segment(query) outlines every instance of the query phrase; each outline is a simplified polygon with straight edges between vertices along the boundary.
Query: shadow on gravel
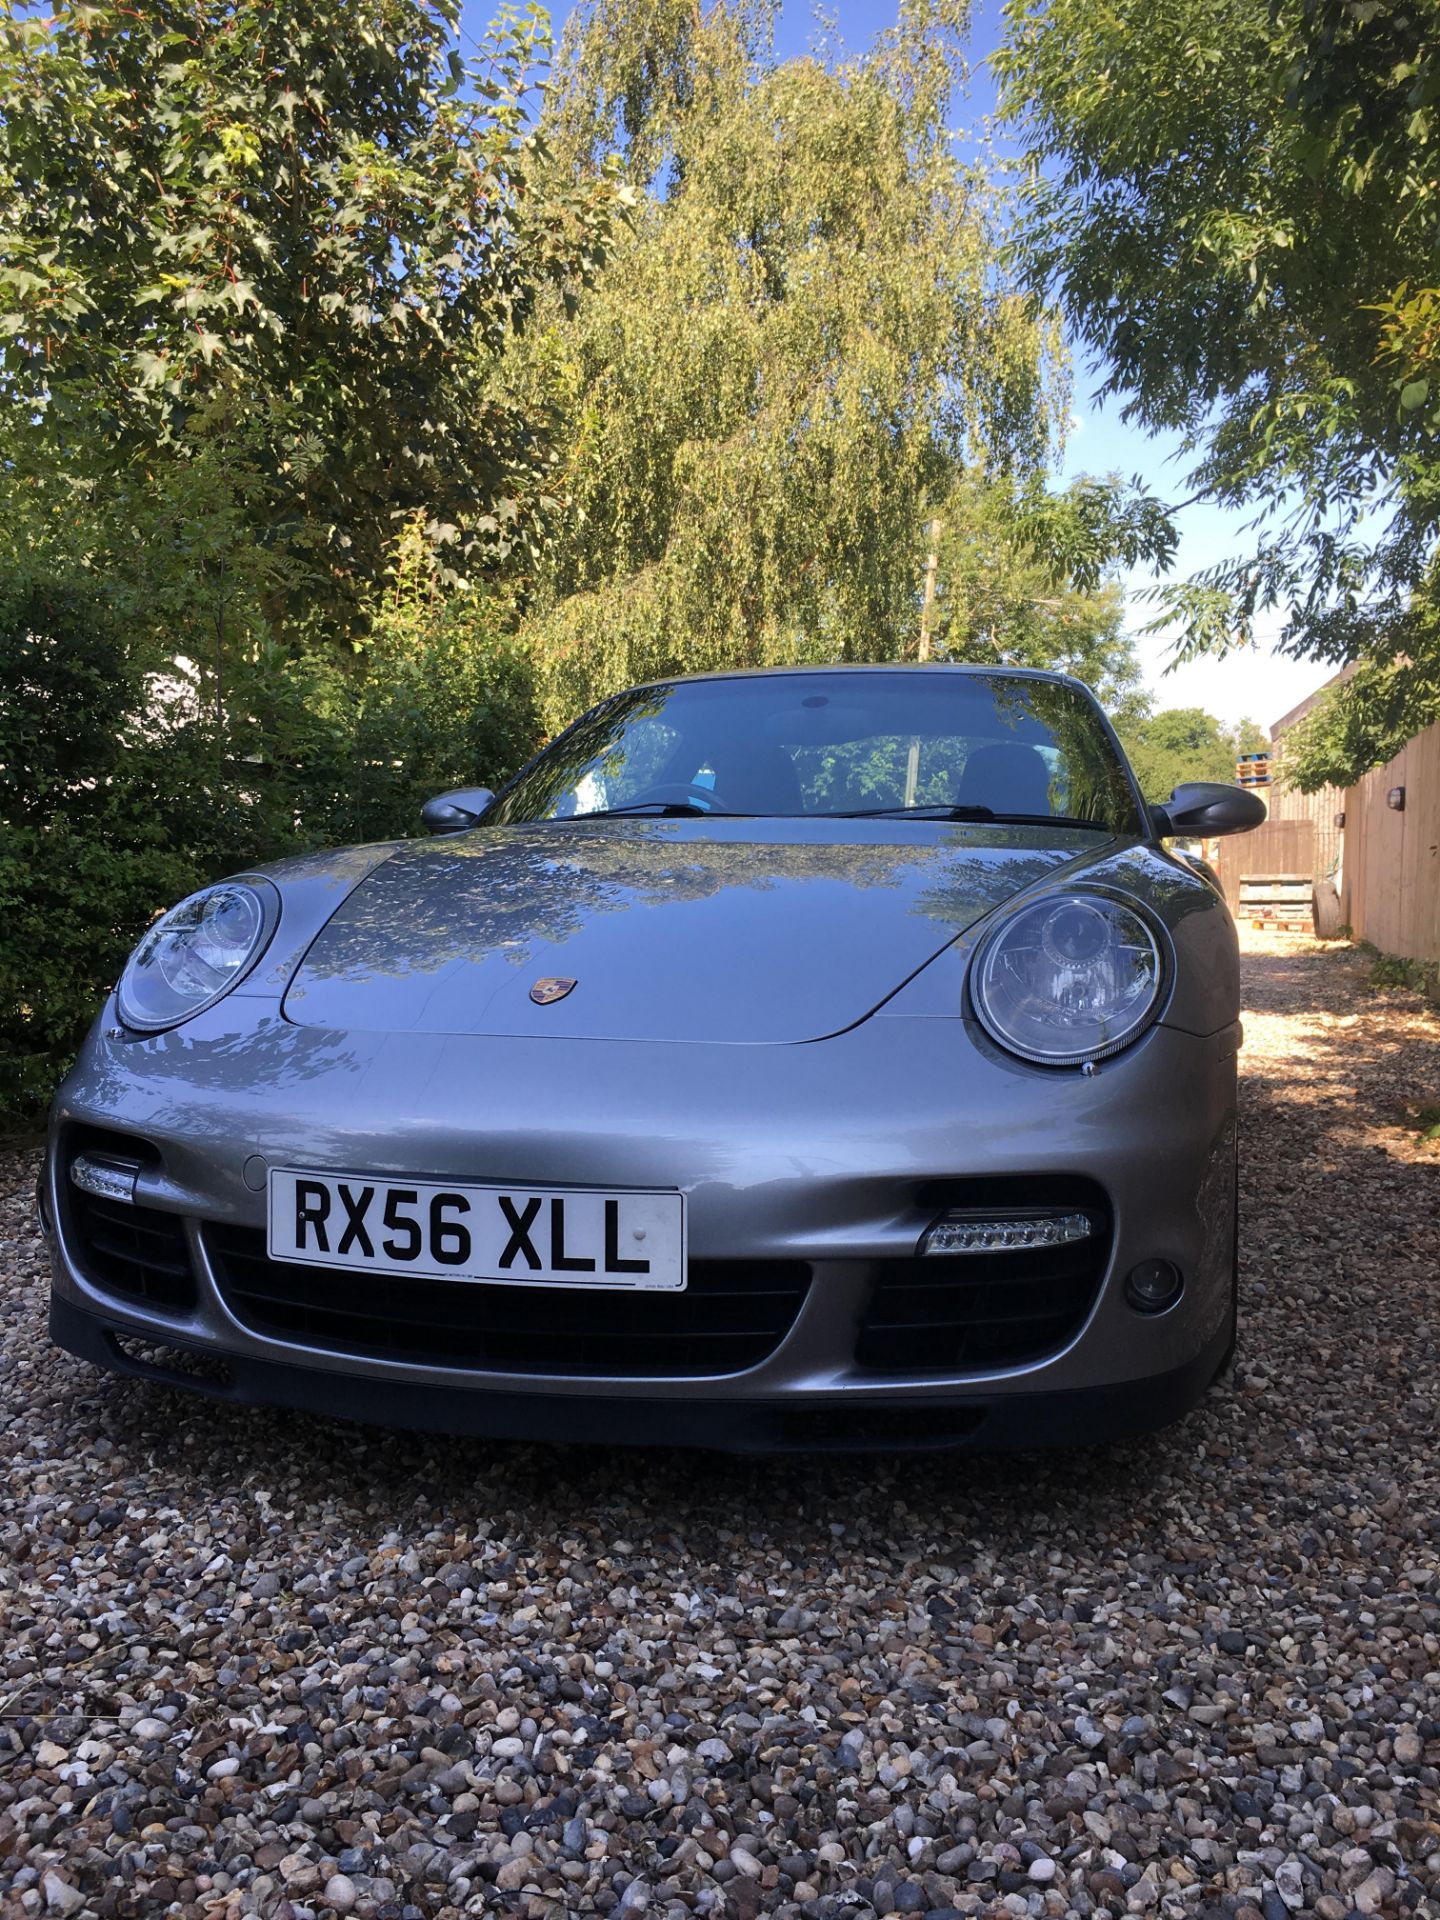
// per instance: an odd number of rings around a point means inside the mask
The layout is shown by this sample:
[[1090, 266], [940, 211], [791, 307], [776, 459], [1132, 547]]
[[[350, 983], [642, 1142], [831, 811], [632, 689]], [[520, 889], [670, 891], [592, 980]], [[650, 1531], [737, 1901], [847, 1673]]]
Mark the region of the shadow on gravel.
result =
[[[1368, 986], [1368, 965], [1350, 956], [1313, 951], [1294, 955], [1249, 955], [1246, 960], [1247, 1057], [1240, 1090], [1247, 1182], [1266, 1210], [1315, 1173], [1317, 1160], [1339, 1182], [1331, 1191], [1315, 1193], [1314, 1211], [1345, 1221], [1354, 1201], [1375, 1212], [1372, 1251], [1384, 1256], [1386, 1229], [1403, 1229], [1408, 1222], [1387, 1209], [1384, 1195], [1393, 1180], [1431, 1193], [1432, 1218], [1440, 1223], [1440, 1158], [1410, 1153], [1418, 1142], [1411, 1115], [1440, 1101], [1440, 1045], [1436, 1045], [1436, 1009], [1415, 993], [1376, 991]], [[1261, 1033], [1268, 1015], [1291, 1025]], [[1283, 1143], [1296, 1150], [1288, 1167], [1279, 1149]], [[1361, 1179], [1366, 1161], [1375, 1178]]]
[[1150, 1439], [1089, 1452], [744, 1456], [669, 1449], [546, 1446], [418, 1435], [257, 1409], [216, 1406], [199, 1428], [189, 1399], [138, 1383], [107, 1380], [75, 1396], [74, 1428], [112, 1442], [111, 1476], [173, 1477], [173, 1505], [201, 1513], [249, 1489], [292, 1516], [297, 1531], [368, 1538], [392, 1525], [411, 1535], [430, 1526], [483, 1531], [491, 1518], [534, 1539], [611, 1526], [628, 1539], [674, 1550], [690, 1538], [728, 1534], [793, 1555], [822, 1551], [859, 1515], [872, 1537], [882, 1515], [892, 1518], [896, 1545], [917, 1531], [930, 1541], [953, 1533], [957, 1545], [1000, 1547], [1015, 1536], [1132, 1538], [1137, 1546], [1165, 1538], [1170, 1489], [1206, 1444], [1216, 1445], [1212, 1406], [1227, 1389], [1177, 1427]]
[[1311, 949], [1294, 953], [1248, 953], [1243, 960], [1245, 1010], [1252, 1013], [1334, 1012], [1347, 1009], [1354, 996], [1359, 971], [1349, 963], [1349, 956]]

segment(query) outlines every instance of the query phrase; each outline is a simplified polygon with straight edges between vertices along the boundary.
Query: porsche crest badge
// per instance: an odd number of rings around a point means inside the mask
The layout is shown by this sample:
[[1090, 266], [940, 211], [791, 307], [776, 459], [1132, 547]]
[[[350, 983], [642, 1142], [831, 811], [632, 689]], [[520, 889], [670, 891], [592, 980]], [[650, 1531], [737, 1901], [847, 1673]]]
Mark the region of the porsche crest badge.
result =
[[549, 1005], [567, 996], [577, 984], [576, 979], [559, 977], [545, 977], [536, 981], [530, 990], [529, 998], [538, 1005]]

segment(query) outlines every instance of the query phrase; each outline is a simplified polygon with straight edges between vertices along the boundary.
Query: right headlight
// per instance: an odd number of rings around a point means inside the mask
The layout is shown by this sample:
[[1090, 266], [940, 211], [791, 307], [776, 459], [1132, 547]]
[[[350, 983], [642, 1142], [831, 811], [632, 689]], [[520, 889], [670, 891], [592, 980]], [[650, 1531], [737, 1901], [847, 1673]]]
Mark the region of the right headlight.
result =
[[1040, 898], [1004, 918], [978, 951], [971, 974], [971, 997], [980, 1022], [999, 1045], [1025, 1059], [1046, 1065], [1073, 1065], [1111, 1055], [1138, 1037], [1157, 1015], [1165, 971], [1159, 941], [1142, 914], [1103, 894], [1077, 891]]
[[157, 1032], [178, 1024], [213, 1004], [244, 977], [265, 949], [279, 916], [279, 897], [268, 881], [260, 880], [228, 881], [203, 889], [180, 902], [147, 930], [129, 959], [117, 985], [118, 1010], [123, 1024], [140, 1032]]

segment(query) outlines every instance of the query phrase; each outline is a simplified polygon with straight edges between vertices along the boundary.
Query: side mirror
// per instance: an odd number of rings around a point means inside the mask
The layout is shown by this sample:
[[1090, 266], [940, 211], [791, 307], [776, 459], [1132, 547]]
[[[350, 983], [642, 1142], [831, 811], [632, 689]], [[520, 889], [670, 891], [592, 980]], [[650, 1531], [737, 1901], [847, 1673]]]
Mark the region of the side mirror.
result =
[[1185, 835], [1206, 838], [1248, 831], [1262, 824], [1268, 816], [1265, 804], [1255, 793], [1247, 789], [1219, 783], [1194, 782], [1179, 785], [1165, 805], [1151, 807], [1151, 816], [1157, 832], [1163, 836]]
[[422, 823], [430, 834], [452, 833], [473, 827], [494, 798], [493, 791], [485, 787], [455, 789], [431, 798], [424, 803], [421, 812]]

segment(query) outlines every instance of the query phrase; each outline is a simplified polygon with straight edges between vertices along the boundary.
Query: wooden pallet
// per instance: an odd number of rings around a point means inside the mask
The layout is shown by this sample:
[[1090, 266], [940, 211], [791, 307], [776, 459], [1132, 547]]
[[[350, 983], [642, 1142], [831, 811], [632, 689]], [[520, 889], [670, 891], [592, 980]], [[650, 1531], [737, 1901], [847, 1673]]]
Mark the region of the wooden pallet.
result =
[[1244, 875], [1239, 882], [1239, 917], [1257, 928], [1273, 927], [1279, 930], [1310, 931], [1313, 924], [1313, 881], [1310, 876], [1288, 873], [1268, 875]]

